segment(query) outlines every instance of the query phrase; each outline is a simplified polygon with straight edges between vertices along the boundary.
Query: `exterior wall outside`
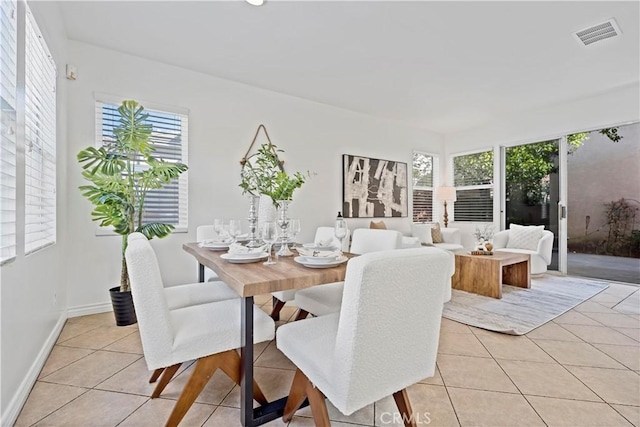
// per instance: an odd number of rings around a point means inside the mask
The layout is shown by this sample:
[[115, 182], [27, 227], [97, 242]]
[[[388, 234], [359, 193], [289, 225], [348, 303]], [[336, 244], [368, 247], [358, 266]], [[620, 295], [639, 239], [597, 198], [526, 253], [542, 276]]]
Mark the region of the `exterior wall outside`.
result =
[[[586, 241], [599, 242], [607, 238], [608, 228], [606, 224], [605, 208], [604, 204], [624, 198], [633, 208], [640, 209], [640, 123], [619, 127], [618, 133], [624, 138], [615, 144], [607, 137], [597, 132], [590, 133], [589, 138], [577, 151], [568, 156], [568, 229], [569, 245], [574, 240], [581, 243], [584, 241], [586, 216], [591, 216]], [[640, 211], [636, 211], [636, 229], [640, 228]]]

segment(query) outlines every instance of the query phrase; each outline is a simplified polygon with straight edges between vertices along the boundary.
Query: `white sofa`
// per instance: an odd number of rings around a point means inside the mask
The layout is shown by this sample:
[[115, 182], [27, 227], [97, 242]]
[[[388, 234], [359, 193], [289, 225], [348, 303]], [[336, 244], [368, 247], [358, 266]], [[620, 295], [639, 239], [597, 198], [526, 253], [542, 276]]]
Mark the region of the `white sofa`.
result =
[[553, 232], [544, 229], [540, 238], [537, 243], [535, 250], [510, 247], [509, 240], [509, 236], [510, 230], [505, 230], [495, 234], [493, 238], [493, 250], [500, 252], [509, 252], [531, 254], [530, 266], [531, 274], [541, 274], [547, 272], [547, 266], [551, 263], [554, 237]]
[[[444, 228], [440, 227], [443, 242], [439, 243], [427, 243], [426, 246], [431, 246], [450, 251], [455, 251], [463, 249], [461, 231], [455, 228]], [[419, 236], [415, 234], [411, 236], [403, 236], [402, 248], [413, 248], [422, 246], [421, 240]], [[419, 226], [422, 224], [417, 224], [415, 225]]]

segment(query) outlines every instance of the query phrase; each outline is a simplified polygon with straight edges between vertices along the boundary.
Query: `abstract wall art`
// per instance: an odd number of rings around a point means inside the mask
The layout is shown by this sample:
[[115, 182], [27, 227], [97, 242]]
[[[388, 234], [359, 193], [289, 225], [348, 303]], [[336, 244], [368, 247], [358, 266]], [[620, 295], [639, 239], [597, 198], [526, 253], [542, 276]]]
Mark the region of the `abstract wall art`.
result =
[[406, 217], [408, 213], [408, 196], [407, 163], [349, 155], [344, 154], [343, 159], [343, 214], [344, 218]]

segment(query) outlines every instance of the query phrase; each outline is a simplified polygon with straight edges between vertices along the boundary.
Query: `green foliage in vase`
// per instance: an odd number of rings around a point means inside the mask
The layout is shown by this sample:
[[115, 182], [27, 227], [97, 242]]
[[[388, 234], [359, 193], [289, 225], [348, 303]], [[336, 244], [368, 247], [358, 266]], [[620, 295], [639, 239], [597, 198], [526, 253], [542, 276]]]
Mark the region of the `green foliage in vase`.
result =
[[188, 168], [183, 163], [169, 162], [153, 157], [154, 146], [149, 142], [152, 132], [152, 125], [147, 122], [148, 114], [144, 113], [144, 108], [135, 101], [128, 100], [117, 109], [120, 115], [119, 124], [114, 130], [114, 138], [112, 142], [99, 148], [91, 146], [79, 152], [77, 158], [83, 169], [82, 177], [91, 183], [79, 187], [83, 195], [93, 204], [92, 219], [104, 227], [112, 226], [115, 232], [122, 236], [122, 263], [120, 291], [130, 291], [130, 286], [126, 263], [124, 256], [127, 244], [127, 236], [134, 232], [142, 232], [148, 239], [165, 237], [174, 229], [174, 225], [156, 222], [143, 223], [146, 195], [150, 190], [159, 189], [176, 179]]
[[241, 182], [239, 185], [243, 190], [243, 194], [248, 193], [255, 196], [262, 195], [266, 195], [270, 197], [276, 206], [278, 200], [292, 200], [294, 190], [301, 187], [306, 180], [306, 176], [299, 172], [288, 174], [284, 171], [283, 162], [279, 159], [278, 154], [283, 152], [273, 144], [269, 143], [261, 145], [256, 154], [250, 156], [244, 164], [241, 174]]

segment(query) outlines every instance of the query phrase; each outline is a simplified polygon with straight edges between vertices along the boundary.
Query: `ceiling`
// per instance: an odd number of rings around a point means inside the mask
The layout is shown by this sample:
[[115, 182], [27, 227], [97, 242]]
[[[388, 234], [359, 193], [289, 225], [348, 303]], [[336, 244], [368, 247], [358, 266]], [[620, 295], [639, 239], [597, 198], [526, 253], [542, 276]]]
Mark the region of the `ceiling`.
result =
[[[638, 81], [640, 59], [639, 2], [590, 2], [540, 1], [536, 2], [326, 1], [267, 1], [261, 8], [238, 1], [128, 1], [81, 1], [59, 2], [69, 39], [77, 40], [247, 84], [442, 133], [451, 133], [475, 127], [510, 114], [590, 96]], [[584, 47], [575, 40], [571, 33], [604, 21], [615, 17], [623, 35]]]

